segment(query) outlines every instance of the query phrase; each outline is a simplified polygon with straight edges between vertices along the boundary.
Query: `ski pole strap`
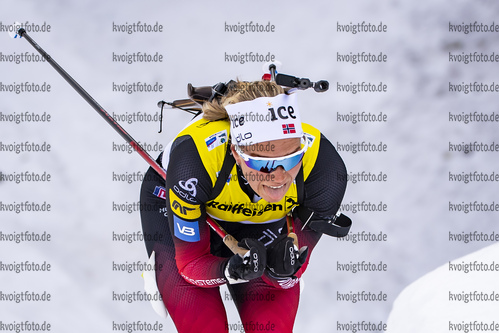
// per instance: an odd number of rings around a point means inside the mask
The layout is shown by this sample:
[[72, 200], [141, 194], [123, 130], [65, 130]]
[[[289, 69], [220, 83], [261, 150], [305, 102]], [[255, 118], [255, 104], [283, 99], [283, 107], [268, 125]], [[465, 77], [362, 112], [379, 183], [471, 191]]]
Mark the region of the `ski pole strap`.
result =
[[333, 237], [343, 237], [347, 235], [350, 229], [352, 222], [350, 218], [343, 214], [338, 212], [336, 215], [329, 219], [321, 217], [317, 215], [312, 211], [302, 206], [296, 207], [298, 217], [304, 222], [303, 229], [307, 224], [312, 230], [326, 234]]
[[303, 169], [303, 165], [302, 165], [296, 177], [295, 176], [295, 180], [297, 191], [297, 201], [300, 205], [303, 204], [304, 200], [304, 180]]
[[222, 191], [230, 174], [233, 167], [235, 163], [235, 160], [231, 152], [231, 142], [229, 139], [227, 146], [226, 152], [222, 166], [212, 191], [209, 201], [214, 200]]

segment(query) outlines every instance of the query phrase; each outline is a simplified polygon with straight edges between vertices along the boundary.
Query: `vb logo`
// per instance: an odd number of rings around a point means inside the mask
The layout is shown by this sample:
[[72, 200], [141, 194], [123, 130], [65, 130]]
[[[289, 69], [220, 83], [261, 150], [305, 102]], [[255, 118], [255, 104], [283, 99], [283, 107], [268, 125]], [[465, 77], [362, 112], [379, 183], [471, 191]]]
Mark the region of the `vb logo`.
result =
[[175, 226], [174, 235], [178, 238], [184, 241], [191, 242], [196, 242], [200, 240], [199, 226], [198, 222], [189, 222], [181, 219], [174, 215], [173, 218]]
[[195, 236], [195, 229], [190, 227], [184, 226], [182, 226], [178, 223], [177, 222], [178, 231], [182, 234], [186, 236]]

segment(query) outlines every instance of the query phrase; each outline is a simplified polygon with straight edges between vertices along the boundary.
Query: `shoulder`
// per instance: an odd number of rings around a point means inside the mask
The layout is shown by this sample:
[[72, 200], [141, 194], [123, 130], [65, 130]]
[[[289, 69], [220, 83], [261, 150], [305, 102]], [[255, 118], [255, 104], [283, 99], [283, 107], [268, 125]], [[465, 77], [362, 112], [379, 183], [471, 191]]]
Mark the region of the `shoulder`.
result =
[[223, 162], [228, 143], [229, 133], [229, 123], [225, 121], [210, 121], [203, 119], [199, 119], [190, 123], [182, 130], [177, 135], [173, 141], [169, 150], [165, 152], [164, 160], [168, 160], [168, 164], [163, 166], [167, 168], [168, 178], [173, 174], [184, 177], [196, 177], [200, 174], [207, 176], [213, 186], [216, 181], [217, 175]]
[[308, 147], [303, 160], [303, 169], [304, 179], [307, 179], [313, 168], [317, 160], [321, 143], [321, 132], [317, 129], [311, 125], [302, 122], [302, 127], [305, 134], [305, 137], [307, 141]]
[[304, 205], [311, 210], [324, 217], [333, 216], [337, 211], [345, 193], [347, 182], [347, 172], [345, 164], [333, 145], [324, 135], [320, 134], [315, 139], [319, 143], [315, 153], [313, 162], [309, 168], [309, 173], [305, 174], [306, 168], [304, 163], [305, 195], [305, 200]]

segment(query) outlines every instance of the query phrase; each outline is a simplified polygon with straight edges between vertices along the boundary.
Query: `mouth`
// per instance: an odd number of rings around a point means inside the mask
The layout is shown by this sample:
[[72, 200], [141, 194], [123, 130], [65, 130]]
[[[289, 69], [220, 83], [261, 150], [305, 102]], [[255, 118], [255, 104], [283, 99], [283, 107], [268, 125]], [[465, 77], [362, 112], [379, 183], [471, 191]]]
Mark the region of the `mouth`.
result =
[[284, 182], [284, 184], [277, 186], [264, 185], [272, 189], [279, 189], [285, 186], [286, 185]]
[[283, 183], [285, 184], [277, 185], [263, 185], [263, 190], [266, 196], [266, 200], [270, 202], [277, 202], [281, 200], [284, 196], [287, 191], [287, 183]]

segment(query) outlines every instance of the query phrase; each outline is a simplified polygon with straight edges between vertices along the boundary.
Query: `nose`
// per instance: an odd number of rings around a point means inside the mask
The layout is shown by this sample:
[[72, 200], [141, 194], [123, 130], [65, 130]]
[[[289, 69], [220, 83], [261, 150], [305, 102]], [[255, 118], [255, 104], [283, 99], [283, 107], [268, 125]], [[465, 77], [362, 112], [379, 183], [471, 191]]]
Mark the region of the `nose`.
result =
[[274, 181], [278, 183], [284, 180], [285, 180], [287, 172], [282, 166], [280, 166], [270, 173], [272, 177], [272, 181]]

